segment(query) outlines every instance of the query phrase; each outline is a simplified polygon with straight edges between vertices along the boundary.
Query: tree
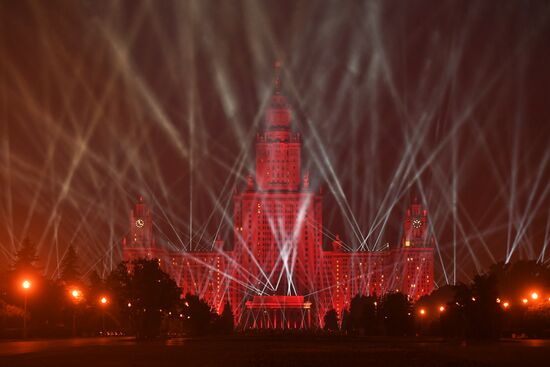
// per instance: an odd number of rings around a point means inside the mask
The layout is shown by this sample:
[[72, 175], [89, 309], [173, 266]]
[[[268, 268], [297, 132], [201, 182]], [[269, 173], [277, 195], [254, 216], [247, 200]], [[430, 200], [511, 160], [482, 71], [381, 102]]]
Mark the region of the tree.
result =
[[[100, 292], [106, 288], [105, 281], [101, 278], [96, 270], [93, 270], [88, 277], [88, 292], [87, 292], [91, 299], [95, 300], [99, 296]], [[125, 273], [124, 276], [128, 277], [127, 269], [125, 266], [124, 268]]]
[[217, 315], [205, 301], [194, 295], [188, 293], [182, 300], [183, 306], [184, 324], [184, 328], [189, 334], [196, 335], [204, 335], [211, 331], [213, 325], [217, 319]]
[[[445, 312], [437, 313], [433, 312], [424, 317], [423, 326], [430, 326], [429, 331], [437, 332], [446, 337], [453, 337], [477, 339], [495, 339], [504, 334], [510, 335], [514, 333], [536, 336], [542, 334], [544, 330], [548, 330], [550, 323], [550, 307], [545, 309], [546, 302], [537, 302], [530, 296], [534, 292], [542, 296], [550, 287], [550, 266], [532, 261], [519, 261], [512, 263], [498, 263], [491, 266], [489, 272], [476, 275], [472, 283], [443, 287], [417, 301], [416, 307], [423, 307], [430, 310], [436, 310], [443, 304]], [[525, 297], [525, 303], [521, 302]]]
[[37, 263], [38, 262], [37, 249], [36, 245], [29, 237], [25, 237], [21, 243], [20, 247], [15, 256], [15, 261], [12, 266], [12, 272], [20, 276], [23, 275], [36, 275], [40, 273]]
[[[438, 335], [451, 336], [456, 328], [451, 322], [451, 317], [455, 312], [455, 295], [457, 290], [457, 286], [445, 285], [434, 290], [431, 294], [423, 296], [415, 302], [415, 308], [417, 312], [421, 309], [429, 310], [428, 314], [422, 315], [417, 321], [417, 333], [422, 334]], [[443, 312], [439, 309], [443, 306]]]
[[396, 293], [391, 293], [386, 295], [383, 299], [381, 307], [381, 314], [383, 317], [383, 322], [387, 335], [398, 336], [408, 335], [412, 333], [413, 327], [413, 320], [410, 301], [409, 302], [404, 294], [398, 292]]
[[376, 310], [377, 300], [376, 296], [365, 296], [357, 294], [352, 300], [350, 306], [350, 328], [355, 332], [363, 333], [371, 335], [375, 333], [377, 324], [376, 319]]
[[228, 301], [226, 302], [223, 309], [221, 316], [219, 318], [219, 331], [220, 331], [227, 334], [232, 333], [234, 329], [234, 317], [233, 312], [231, 306]]
[[453, 302], [449, 302], [445, 311], [441, 316], [441, 333], [445, 336], [451, 336], [463, 338], [482, 339], [489, 339], [498, 338], [500, 335], [502, 316], [503, 310], [496, 301], [498, 297], [498, 288], [497, 277], [493, 274], [477, 275], [471, 285], [461, 284], [453, 287], [455, 295]]
[[363, 310], [364, 315], [363, 317], [365, 334], [370, 335], [374, 335], [378, 332], [377, 311], [378, 299], [376, 295], [365, 297], [364, 309]]
[[546, 330], [550, 329], [550, 318], [543, 317], [545, 311], [539, 307], [533, 307], [536, 303], [531, 302], [523, 307], [521, 307], [520, 300], [527, 298], [531, 301], [530, 296], [532, 292], [538, 292], [539, 294], [550, 288], [550, 264], [545, 264], [541, 262], [523, 260], [512, 263], [497, 263], [491, 267], [488, 276], [494, 276], [497, 280], [498, 296], [503, 302], [509, 302], [510, 307], [501, 313], [501, 327], [506, 334], [517, 333], [531, 335], [536, 335], [542, 333], [542, 330]]
[[[4, 297], [7, 303], [19, 307], [24, 308], [24, 301], [21, 285], [24, 279], [30, 281], [32, 287], [25, 293], [27, 296], [27, 324], [29, 335], [42, 335], [47, 333], [52, 330], [53, 325], [59, 324], [62, 316], [60, 305], [62, 299], [62, 293], [56, 283], [43, 276], [42, 271], [38, 264], [37, 246], [29, 237], [25, 237], [22, 241], [15, 255], [15, 259], [6, 275], [5, 281]], [[14, 325], [16, 328], [20, 325]]]
[[60, 266], [61, 270], [60, 278], [65, 282], [76, 282], [80, 280], [81, 275], [78, 268], [78, 259], [77, 254], [73, 246], [74, 245], [70, 245], [67, 250], [63, 258]]
[[341, 331], [347, 334], [349, 334], [351, 331], [351, 325], [349, 312], [347, 309], [343, 309], [342, 314]]
[[3, 320], [7, 318], [14, 317], [19, 319], [19, 318], [23, 317], [23, 309], [14, 305], [9, 304], [2, 300], [0, 300], [0, 320]]
[[[117, 266], [108, 276], [105, 282], [105, 286], [116, 299], [117, 305], [122, 306], [126, 305], [133, 297], [132, 290], [133, 292], [133, 287], [132, 280], [133, 276], [129, 270], [126, 262], [120, 262]], [[101, 283], [97, 283], [99, 277], [91, 280], [97, 287], [101, 288]], [[95, 288], [100, 291], [102, 289]]]
[[178, 302], [181, 291], [167, 273], [161, 270], [157, 260], [138, 259], [132, 262], [130, 273], [125, 263], [120, 263], [107, 279], [107, 286], [122, 314], [128, 314], [134, 321], [137, 337], [141, 339], [147, 339], [159, 337], [163, 312], [173, 309]]
[[336, 310], [334, 309], [330, 309], [332, 310], [327, 311], [325, 315], [324, 316], [324, 329], [328, 331], [337, 331], [339, 330], [338, 323], [338, 315]]
[[493, 339], [500, 337], [500, 322], [502, 310], [500, 306], [496, 301], [498, 294], [498, 286], [496, 277], [493, 275], [477, 275], [471, 287], [473, 296], [470, 301], [465, 303], [465, 308], [467, 323], [467, 336], [474, 338], [485, 339]]
[[350, 327], [351, 331], [356, 332], [362, 332], [364, 328], [364, 318], [365, 298], [361, 295], [357, 294], [357, 295], [353, 297], [350, 304], [349, 319]]

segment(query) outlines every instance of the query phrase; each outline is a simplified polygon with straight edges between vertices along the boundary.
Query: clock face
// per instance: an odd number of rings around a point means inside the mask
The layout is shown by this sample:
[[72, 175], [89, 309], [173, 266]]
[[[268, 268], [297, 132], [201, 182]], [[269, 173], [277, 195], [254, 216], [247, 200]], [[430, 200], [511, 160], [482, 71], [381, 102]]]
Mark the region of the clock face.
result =
[[137, 219], [135, 223], [135, 225], [139, 228], [143, 227], [144, 225], [144, 220], [142, 219]]
[[417, 229], [421, 227], [423, 223], [422, 223], [421, 219], [417, 218], [416, 218], [412, 220], [412, 226]]

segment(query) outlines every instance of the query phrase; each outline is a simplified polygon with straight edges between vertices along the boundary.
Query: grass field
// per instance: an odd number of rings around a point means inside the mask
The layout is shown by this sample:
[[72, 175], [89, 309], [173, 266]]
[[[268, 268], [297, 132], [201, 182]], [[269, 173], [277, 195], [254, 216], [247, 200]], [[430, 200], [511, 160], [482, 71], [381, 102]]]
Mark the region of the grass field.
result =
[[0, 342], [0, 367], [32, 366], [51, 367], [74, 366], [78, 367], [95, 366], [101, 367], [150, 366], [280, 366], [367, 366], [371, 367], [388, 366], [547, 366], [550, 360], [550, 340], [501, 341], [497, 343], [481, 343], [469, 344], [423, 339], [401, 339], [318, 337], [302, 337], [239, 336], [198, 339], [172, 339], [165, 341], [139, 343], [130, 338], [100, 338], [64, 340]]

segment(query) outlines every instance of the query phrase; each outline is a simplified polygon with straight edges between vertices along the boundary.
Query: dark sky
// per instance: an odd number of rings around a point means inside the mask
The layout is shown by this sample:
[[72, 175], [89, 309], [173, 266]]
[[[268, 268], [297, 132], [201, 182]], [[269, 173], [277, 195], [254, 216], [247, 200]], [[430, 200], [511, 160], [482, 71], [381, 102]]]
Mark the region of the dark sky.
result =
[[372, 249], [398, 244], [400, 222], [412, 191], [426, 204], [437, 240], [436, 273], [439, 285], [453, 279], [455, 245], [457, 278], [464, 281], [494, 261], [524, 258], [547, 260], [543, 253], [550, 236], [550, 4], [546, 1], [53, 1], [2, 0], [0, 10], [0, 266], [8, 265], [21, 238], [27, 235], [39, 244], [42, 266], [52, 275], [69, 242], [77, 247], [84, 271], [108, 268], [121, 259], [120, 238], [126, 234], [130, 207], [140, 193], [153, 205], [160, 243], [172, 248], [204, 247], [218, 234], [230, 240], [231, 194], [254, 167], [253, 142], [272, 88], [274, 61], [284, 61], [283, 88], [294, 106], [294, 126], [304, 137], [303, 156], [314, 184], [324, 190], [326, 243], [337, 232], [351, 248], [363, 243]]

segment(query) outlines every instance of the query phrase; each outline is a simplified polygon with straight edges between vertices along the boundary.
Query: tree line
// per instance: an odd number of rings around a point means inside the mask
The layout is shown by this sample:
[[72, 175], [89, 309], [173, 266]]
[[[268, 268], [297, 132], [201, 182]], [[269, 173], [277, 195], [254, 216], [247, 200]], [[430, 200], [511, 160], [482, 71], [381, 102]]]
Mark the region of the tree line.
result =
[[[134, 335], [141, 339], [182, 334], [192, 335], [229, 334], [235, 329], [232, 306], [226, 302], [220, 315], [198, 296], [189, 294], [182, 297], [181, 290], [173, 279], [161, 269], [158, 261], [141, 259], [128, 263], [122, 262], [103, 279], [95, 272], [85, 275], [80, 272], [78, 254], [73, 246], [69, 246], [61, 261], [55, 277], [46, 277], [39, 265], [36, 246], [29, 238], [23, 240], [8, 269], [0, 273], [0, 338], [16, 338], [26, 334], [30, 337], [92, 336], [97, 335]], [[441, 287], [413, 303], [403, 293], [390, 293], [382, 296], [357, 294], [351, 301], [349, 307], [338, 314], [336, 310], [329, 310], [323, 317], [324, 332], [348, 335], [363, 335], [410, 336], [421, 335], [451, 338], [494, 339], [502, 337], [545, 337], [550, 335], [550, 270], [548, 265], [531, 261], [519, 261], [506, 264], [502, 263], [494, 264], [486, 273], [476, 275], [470, 283]]]
[[496, 339], [502, 337], [550, 337], [550, 269], [547, 265], [533, 261], [520, 261], [513, 263], [496, 263], [486, 273], [476, 275], [471, 283], [440, 287], [430, 294], [419, 299], [414, 304], [402, 293], [391, 293], [382, 297], [357, 295], [351, 301], [349, 309], [344, 309], [340, 316], [335, 310], [329, 310], [324, 317], [324, 329], [328, 331], [354, 335], [378, 335], [401, 336], [424, 335], [463, 339]]
[[[101, 335], [134, 335], [142, 340], [183, 333], [189, 334], [230, 333], [234, 328], [233, 314], [230, 304], [225, 304], [221, 316], [214, 312], [208, 304], [196, 296], [188, 294], [181, 298], [181, 290], [173, 279], [160, 268], [159, 262], [155, 260], [139, 259], [130, 263], [121, 262], [114, 270], [103, 279], [95, 271], [84, 277], [79, 270], [79, 259], [73, 246], [69, 246], [61, 262], [57, 277], [46, 277], [39, 265], [36, 246], [29, 238], [23, 240], [9, 269], [0, 274], [0, 337], [17, 338], [23, 335], [22, 325], [25, 324], [28, 337], [94, 336]], [[23, 285], [28, 281], [28, 289]]]

